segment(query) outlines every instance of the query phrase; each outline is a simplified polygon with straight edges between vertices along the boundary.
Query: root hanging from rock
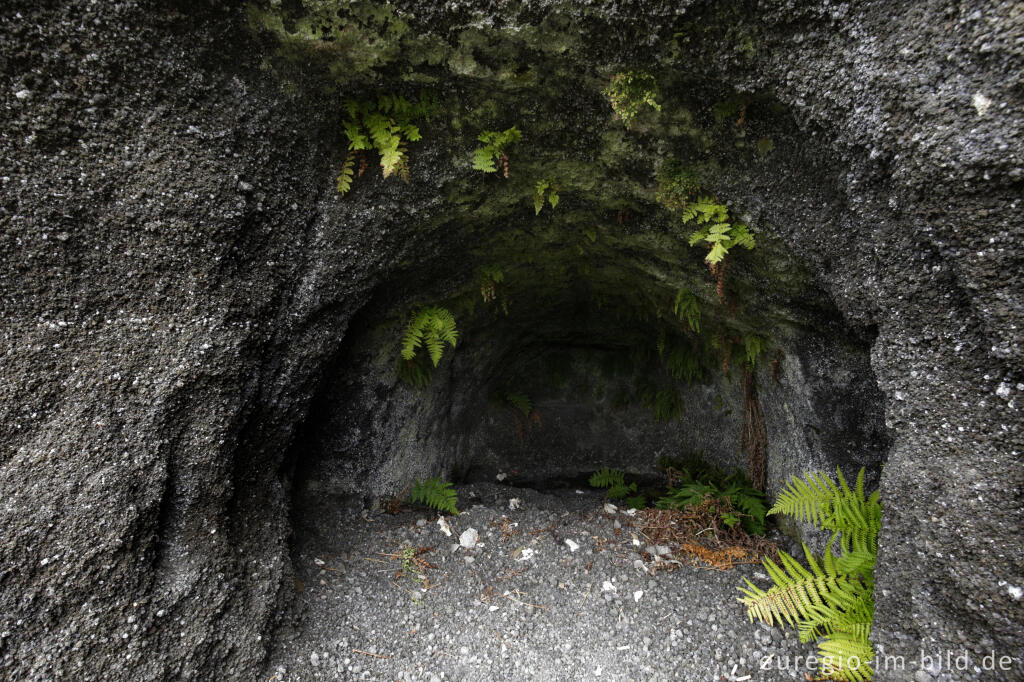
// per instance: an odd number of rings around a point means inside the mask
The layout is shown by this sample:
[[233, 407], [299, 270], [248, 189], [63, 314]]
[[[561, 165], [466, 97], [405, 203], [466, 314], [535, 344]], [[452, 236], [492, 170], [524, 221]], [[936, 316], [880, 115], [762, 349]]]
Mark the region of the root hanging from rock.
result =
[[741, 437], [741, 451], [747, 453], [749, 474], [752, 485], [758, 490], [765, 491], [766, 487], [767, 452], [767, 436], [763, 413], [758, 398], [756, 386], [756, 376], [753, 370], [749, 368], [745, 370], [743, 382], [745, 402], [744, 421]]

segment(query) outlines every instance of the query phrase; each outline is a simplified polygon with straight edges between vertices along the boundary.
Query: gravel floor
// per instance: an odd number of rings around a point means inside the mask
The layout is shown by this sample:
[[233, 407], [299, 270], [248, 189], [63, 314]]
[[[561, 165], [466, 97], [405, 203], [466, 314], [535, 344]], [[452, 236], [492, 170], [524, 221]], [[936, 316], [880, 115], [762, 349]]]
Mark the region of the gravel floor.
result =
[[[803, 679], [805, 667], [793, 659], [813, 652], [797, 641], [794, 630], [782, 632], [747, 622], [736, 588], [744, 575], [766, 583], [761, 566], [745, 566], [726, 572], [689, 567], [649, 574], [643, 570], [628, 513], [606, 513], [600, 495], [590, 491], [550, 494], [504, 486], [475, 484], [458, 489], [462, 515], [446, 518], [454, 535], [444, 536], [434, 515], [420, 511], [332, 518], [325, 510], [322, 523], [300, 540], [295, 557], [303, 609], [294, 622], [279, 629], [265, 678], [277, 682], [308, 680], [723, 680], [730, 681]], [[432, 547], [420, 557], [437, 567], [425, 569], [427, 589], [411, 574], [398, 575], [402, 561], [382, 556], [407, 548]], [[479, 533], [479, 543], [470, 550], [459, 546], [460, 534], [472, 527]], [[516, 509], [509, 508], [513, 497], [522, 501]]]

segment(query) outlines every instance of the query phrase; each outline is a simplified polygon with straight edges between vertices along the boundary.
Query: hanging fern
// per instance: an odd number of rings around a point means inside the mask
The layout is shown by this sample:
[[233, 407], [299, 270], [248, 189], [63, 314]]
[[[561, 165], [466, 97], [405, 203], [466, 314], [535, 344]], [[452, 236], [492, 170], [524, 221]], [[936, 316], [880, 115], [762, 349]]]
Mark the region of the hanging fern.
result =
[[556, 208], [560, 199], [558, 192], [557, 181], [550, 178], [540, 180], [536, 183], [533, 197], [534, 201], [535, 213], [539, 214], [544, 206], [545, 202], [549, 203], [552, 209]]
[[447, 309], [439, 307], [425, 307], [416, 312], [407, 327], [402, 342], [401, 357], [405, 360], [410, 361], [417, 357], [417, 352], [421, 347], [425, 347], [432, 363], [435, 368], [441, 359], [445, 345], [456, 346], [458, 334], [454, 317]]
[[503, 174], [506, 179], [510, 178], [508, 148], [522, 140], [522, 133], [514, 126], [504, 131], [484, 131], [476, 138], [485, 145], [473, 151], [473, 169], [488, 173], [498, 172], [497, 162], [501, 164]]
[[692, 348], [682, 345], [674, 345], [665, 357], [665, 366], [669, 373], [675, 378], [690, 384], [703, 379], [703, 369], [700, 355]]
[[341, 170], [337, 179], [337, 190], [339, 194], [343, 196], [350, 190], [353, 179], [354, 171], [354, 155], [350, 152], [346, 157], [343, 163]]
[[693, 332], [700, 334], [700, 326], [701, 312], [699, 303], [694, 294], [687, 289], [680, 289], [676, 297], [673, 309], [677, 317], [681, 320], [685, 319]]
[[440, 511], [455, 515], [460, 514], [456, 507], [457, 493], [452, 487], [453, 483], [441, 481], [440, 476], [422, 481], [417, 480], [412, 487], [411, 498], [414, 503], [421, 503]]
[[[873, 649], [869, 638], [874, 614], [874, 570], [877, 554], [877, 539], [881, 524], [881, 507], [877, 490], [866, 498], [864, 488], [865, 471], [862, 467], [854, 487], [850, 487], [839, 470], [837, 484], [821, 472], [807, 473], [804, 481], [794, 477], [768, 514], [785, 513], [834, 533], [820, 564], [805, 543], [803, 547], [808, 568], [786, 553], [780, 552], [781, 566], [766, 558], [763, 563], [775, 585], [765, 591], [747, 580], [740, 601], [747, 606], [748, 617], [772, 624], [796, 626], [802, 642], [819, 641], [819, 657], [823, 662], [822, 672], [834, 679], [858, 682], [872, 678]], [[839, 538], [841, 556], [834, 557], [831, 547]]]
[[749, 334], [744, 337], [744, 346], [747, 365], [753, 370], [757, 358], [768, 348], [769, 341], [766, 337], [755, 334]]
[[737, 222], [730, 222], [728, 208], [706, 195], [687, 205], [682, 214], [684, 222], [694, 221], [703, 226], [692, 232], [689, 238], [690, 247], [702, 242], [710, 249], [705, 261], [711, 265], [716, 265], [722, 262], [732, 247], [741, 246], [749, 250], [754, 247], [755, 241], [747, 226]]
[[[408, 155], [408, 143], [418, 141], [423, 137], [414, 121], [423, 118], [428, 118], [436, 106], [435, 101], [424, 93], [417, 102], [411, 102], [399, 95], [381, 95], [376, 102], [348, 100], [344, 104], [348, 117], [343, 126], [350, 152], [338, 177], [337, 187], [340, 194], [344, 195], [350, 190], [353, 179], [352, 166], [352, 153], [375, 150], [379, 155], [383, 178], [396, 175], [407, 181], [409, 172]], [[361, 162], [359, 176], [365, 170]]]
[[676, 388], [665, 388], [657, 391], [652, 387], [647, 387], [641, 394], [641, 398], [647, 406], [653, 410], [656, 421], [669, 421], [681, 417], [683, 412], [682, 400]]

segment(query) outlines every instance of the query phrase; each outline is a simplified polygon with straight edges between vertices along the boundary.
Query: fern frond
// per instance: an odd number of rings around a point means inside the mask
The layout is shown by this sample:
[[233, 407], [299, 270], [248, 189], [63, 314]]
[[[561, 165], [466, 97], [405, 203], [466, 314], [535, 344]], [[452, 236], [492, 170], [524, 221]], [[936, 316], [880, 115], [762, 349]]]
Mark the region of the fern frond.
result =
[[536, 215], [540, 213], [546, 201], [554, 209], [558, 205], [560, 198], [557, 192], [558, 190], [556, 180], [548, 178], [539, 180], [535, 186], [533, 198]]
[[780, 625], [784, 623], [794, 626], [801, 620], [815, 621], [820, 609], [842, 609], [857, 603], [860, 590], [864, 589], [860, 582], [841, 576], [818, 575], [806, 569], [793, 557], [780, 551], [781, 566], [766, 558], [763, 563], [769, 575], [775, 584], [765, 592], [748, 581], [748, 588], [739, 588], [746, 596], [739, 600], [747, 606], [748, 618], [760, 620], [769, 625]]
[[873, 648], [868, 638], [842, 632], [835, 632], [825, 636], [824, 640], [819, 644], [819, 657], [822, 661], [822, 672], [838, 680], [853, 682], [860, 682], [872, 679], [874, 671], [870, 664], [874, 657]]
[[421, 503], [438, 510], [455, 515], [460, 514], [456, 507], [457, 499], [457, 492], [453, 490], [451, 482], [441, 481], [439, 476], [422, 481], [418, 480], [414, 483], [411, 494], [411, 498], [414, 503]]
[[727, 254], [727, 249], [720, 243], [715, 243], [705, 258], [705, 261], [710, 264], [717, 264], [722, 262]]
[[703, 373], [700, 356], [683, 346], [675, 346], [668, 355], [665, 362], [667, 370], [674, 378], [685, 381], [688, 385], [701, 380]]
[[681, 510], [699, 503], [708, 495], [716, 498], [719, 494], [719, 489], [712, 483], [705, 483], [694, 481], [675, 488], [670, 488], [667, 493], [656, 501], [655, 506], [660, 509], [677, 509]]
[[621, 483], [613, 485], [607, 490], [606, 495], [607, 499], [623, 499], [628, 497], [632, 494], [637, 492], [637, 484], [633, 482], [629, 484]]
[[536, 214], [539, 214], [543, 207], [545, 198], [545, 195], [549, 185], [548, 181], [542, 179], [536, 183], [534, 193], [534, 205]]
[[813, 472], [806, 476], [806, 481], [794, 476], [789, 485], [780, 492], [775, 503], [769, 511], [769, 515], [781, 513], [795, 517], [799, 522], [807, 522], [822, 526], [830, 516], [834, 497], [833, 488], [834, 484], [821, 472]]
[[402, 359], [411, 360], [416, 356], [417, 350], [422, 347], [426, 348], [432, 363], [436, 367], [442, 357], [444, 345], [457, 346], [458, 334], [454, 317], [451, 312], [444, 308], [436, 307], [425, 307], [416, 312], [408, 325], [402, 341], [401, 352]]
[[744, 337], [744, 341], [746, 360], [749, 367], [753, 368], [755, 364], [757, 357], [764, 352], [768, 345], [768, 338], [755, 334], [749, 334]]
[[693, 293], [687, 289], [680, 289], [676, 297], [673, 309], [677, 317], [681, 320], [685, 318], [693, 332], [700, 333], [700, 320], [701, 312], [699, 303]]
[[743, 520], [745, 529], [751, 534], [763, 535], [765, 531], [767, 508], [762, 492], [745, 483], [734, 482], [723, 491], [721, 495], [728, 498], [733, 507], [747, 516]]
[[342, 197], [350, 190], [354, 174], [353, 168], [354, 162], [353, 154], [348, 154], [343, 164], [337, 179], [337, 191]]
[[647, 500], [645, 496], [641, 494], [625, 498], [624, 502], [628, 508], [641, 509], [645, 508]]
[[344, 123], [345, 134], [349, 141], [348, 147], [350, 151], [369, 150], [372, 146], [370, 140], [363, 132], [359, 123], [355, 119]]
[[473, 169], [488, 173], [498, 172], [495, 163], [495, 157], [491, 150], [487, 148], [479, 148], [474, 150], [473, 155]]
[[416, 142], [421, 140], [422, 136], [417, 126], [410, 124], [406, 124], [399, 127], [401, 131], [409, 142]]
[[[877, 491], [865, 499], [864, 481], [865, 470], [861, 468], [854, 486], [850, 486], [841, 471], [837, 470], [837, 483], [820, 472], [807, 473], [804, 480], [794, 477], [768, 513], [784, 512], [834, 532], [820, 564], [804, 544], [808, 570], [787, 554], [780, 552], [781, 567], [765, 558], [764, 565], [775, 585], [765, 592], [747, 580], [747, 587], [738, 588], [745, 596], [739, 599], [748, 607], [748, 616], [772, 624], [797, 624], [802, 642], [819, 639], [819, 657], [822, 661], [821, 671], [831, 679], [855, 682], [870, 680], [874, 674], [870, 664], [873, 658], [870, 632], [874, 614], [873, 575], [877, 554], [877, 538], [881, 522], [881, 507]], [[831, 547], [838, 536], [842, 553], [834, 557]]]
[[604, 468], [595, 472], [590, 478], [588, 482], [591, 487], [600, 488], [609, 488], [618, 485], [624, 485], [624, 472], [609, 468]]

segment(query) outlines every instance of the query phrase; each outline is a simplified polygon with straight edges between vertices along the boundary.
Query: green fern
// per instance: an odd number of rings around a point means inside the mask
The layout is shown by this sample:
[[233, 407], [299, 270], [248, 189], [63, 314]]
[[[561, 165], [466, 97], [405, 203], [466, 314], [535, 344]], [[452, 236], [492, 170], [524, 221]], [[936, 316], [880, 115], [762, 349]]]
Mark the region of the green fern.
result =
[[441, 359], [445, 345], [456, 346], [458, 334], [454, 317], [447, 309], [439, 307], [426, 307], [420, 309], [413, 317], [406, 329], [402, 343], [401, 356], [404, 360], [411, 361], [417, 356], [417, 352], [421, 347], [425, 347], [432, 363], [435, 368]]
[[701, 226], [689, 235], [689, 246], [695, 246], [702, 242], [710, 249], [704, 260], [713, 265], [719, 264], [733, 247], [740, 246], [749, 250], [755, 246], [755, 239], [748, 227], [740, 223], [730, 221], [728, 208], [706, 195], [687, 205], [681, 214], [684, 222], [694, 221]]
[[638, 494], [625, 498], [624, 503], [628, 508], [642, 509], [646, 508], [647, 500], [644, 494]]
[[683, 464], [668, 460], [662, 463], [663, 467], [671, 467], [678, 476], [682, 476], [681, 484], [669, 489], [666, 494], [655, 502], [656, 507], [662, 509], [683, 509], [689, 506], [699, 504], [706, 496], [729, 501], [745, 531], [751, 534], [764, 535], [766, 528], [766, 515], [768, 511], [763, 493], [752, 486], [745, 474], [738, 470], [728, 472], [697, 457]]
[[628, 127], [639, 113], [642, 108], [646, 106], [660, 112], [661, 107], [657, 100], [659, 92], [656, 80], [653, 76], [637, 69], [616, 74], [604, 91], [604, 95], [608, 98], [616, 115]]
[[675, 378], [690, 384], [701, 381], [703, 377], [703, 369], [700, 356], [694, 350], [683, 345], [674, 345], [665, 357], [665, 366], [669, 373]]
[[351, 152], [345, 158], [337, 180], [337, 190], [340, 195], [344, 196], [351, 188], [354, 172], [354, 158]]
[[620, 483], [610, 486], [606, 492], [606, 498], [611, 499], [624, 499], [636, 493], [638, 488], [636, 482], [632, 482], [628, 484]]
[[624, 485], [624, 472], [609, 468], [603, 468], [591, 475], [588, 482], [591, 487], [600, 488], [610, 488]]
[[539, 214], [544, 206], [545, 202], [549, 203], [552, 209], [556, 208], [560, 199], [558, 192], [557, 181], [550, 178], [540, 180], [536, 183], [533, 196], [534, 200], [535, 213]]
[[411, 494], [411, 498], [414, 503], [421, 503], [440, 511], [455, 515], [460, 514], [456, 507], [457, 499], [457, 493], [452, 487], [453, 483], [441, 481], [439, 476], [422, 481], [418, 480], [414, 483]]
[[473, 151], [473, 169], [488, 173], [498, 172], [498, 161], [502, 164], [503, 173], [507, 180], [509, 176], [508, 157], [507, 151], [509, 147], [521, 141], [522, 135], [518, 128], [514, 126], [504, 131], [483, 131], [477, 138], [484, 145]]
[[681, 320], [685, 319], [693, 332], [700, 334], [701, 309], [698, 301], [693, 293], [687, 289], [681, 289], [677, 294], [673, 308], [674, 313]]
[[744, 344], [746, 360], [748, 366], [753, 369], [757, 358], [767, 349], [769, 341], [766, 337], [755, 334], [749, 334], [744, 337]]
[[698, 505], [707, 494], [717, 498], [719, 491], [714, 484], [695, 481], [675, 488], [672, 488], [655, 502], [655, 507], [659, 509], [684, 509], [689, 506]]
[[[383, 178], [396, 175], [408, 180], [408, 143], [419, 141], [422, 137], [418, 126], [414, 124], [416, 120], [429, 117], [437, 103], [425, 94], [421, 94], [419, 102], [411, 102], [399, 95], [381, 95], [376, 102], [348, 100], [344, 104], [348, 117], [343, 126], [350, 152], [375, 150], [379, 155]], [[350, 189], [353, 177], [350, 153], [338, 178], [338, 192], [343, 195]], [[362, 166], [358, 174], [362, 176]]]
[[768, 509], [765, 503], [764, 493], [753, 487], [744, 477], [734, 481], [719, 494], [728, 499], [734, 509], [738, 510], [743, 514], [742, 523], [745, 530], [750, 534], [763, 535], [766, 530], [766, 517]]
[[[834, 532], [820, 564], [807, 546], [803, 545], [808, 568], [786, 553], [780, 552], [781, 567], [766, 557], [763, 564], [775, 585], [764, 591], [746, 579], [747, 587], [738, 588], [746, 595], [739, 600], [747, 607], [749, 618], [772, 624], [797, 626], [802, 643], [819, 640], [819, 657], [823, 662], [822, 672], [836, 679], [858, 682], [872, 678], [873, 649], [869, 638], [874, 614], [874, 570], [877, 554], [877, 539], [881, 524], [881, 507], [877, 491], [865, 497], [864, 484], [865, 471], [862, 467], [852, 489], [839, 470], [837, 483], [820, 472], [807, 473], [802, 481], [795, 477], [781, 493], [768, 514], [784, 513]], [[838, 537], [841, 554], [835, 558], [831, 549]]]

